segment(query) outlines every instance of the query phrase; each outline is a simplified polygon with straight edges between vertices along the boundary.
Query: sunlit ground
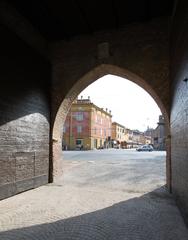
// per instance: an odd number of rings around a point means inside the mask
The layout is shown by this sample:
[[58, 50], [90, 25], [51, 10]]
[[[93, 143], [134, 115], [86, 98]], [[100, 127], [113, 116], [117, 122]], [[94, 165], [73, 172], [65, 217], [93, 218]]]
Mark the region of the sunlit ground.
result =
[[133, 150], [119, 149], [105, 149], [107, 150], [83, 151], [64, 151], [63, 154], [64, 162], [63, 160], [65, 172], [64, 170], [63, 182], [65, 185], [69, 184], [78, 187], [85, 187], [101, 189], [108, 191], [116, 191], [134, 193], [144, 193], [166, 184], [166, 151], [138, 152], [134, 149]]
[[51, 184], [23, 193], [0, 202], [0, 240], [18, 240], [22, 239], [27, 240], [34, 239], [41, 240], [45, 239], [62, 240], [91, 240], [89, 239], [104, 240], [125, 239], [130, 240], [134, 239], [167, 240], [188, 240], [187, 230], [174, 201], [163, 185], [165, 184], [165, 152], [140, 153], [130, 150], [99, 150], [97, 151], [84, 151], [64, 152], [64, 175], [58, 183]]

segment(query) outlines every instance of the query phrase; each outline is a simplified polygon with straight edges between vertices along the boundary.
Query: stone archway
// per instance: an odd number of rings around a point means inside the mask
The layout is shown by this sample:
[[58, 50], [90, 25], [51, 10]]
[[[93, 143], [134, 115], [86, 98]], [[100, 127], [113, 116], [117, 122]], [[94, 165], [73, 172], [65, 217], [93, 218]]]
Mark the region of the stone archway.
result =
[[148, 92], [155, 101], [160, 109], [165, 119], [165, 123], [167, 135], [166, 143], [167, 145], [166, 172], [167, 178], [167, 185], [170, 190], [171, 186], [171, 174], [170, 151], [170, 138], [169, 117], [168, 112], [160, 98], [148, 83], [144, 79], [133, 73], [128, 70], [119, 67], [114, 65], [106, 64], [101, 64], [92, 70], [87, 73], [76, 82], [62, 101], [58, 109], [52, 129], [52, 165], [50, 168], [52, 179], [55, 183], [62, 175], [63, 171], [62, 160], [61, 161], [62, 153], [62, 128], [72, 103], [76, 98], [82, 90], [83, 90], [92, 83], [105, 75], [109, 74], [118, 76], [129, 80], [135, 83], [141, 87], [147, 92]]

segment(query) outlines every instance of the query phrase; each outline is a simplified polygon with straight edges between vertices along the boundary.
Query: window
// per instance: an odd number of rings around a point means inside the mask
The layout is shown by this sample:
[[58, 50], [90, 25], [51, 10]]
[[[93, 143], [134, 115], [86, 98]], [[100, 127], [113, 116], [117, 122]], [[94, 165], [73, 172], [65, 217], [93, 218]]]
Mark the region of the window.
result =
[[76, 139], [76, 145], [81, 145], [83, 140], [81, 139]]
[[66, 126], [63, 126], [63, 133], [66, 133]]
[[75, 119], [78, 121], [83, 121], [83, 119], [84, 117], [82, 112], [79, 112], [75, 113]]
[[77, 133], [81, 133], [82, 131], [82, 126], [77, 126]]
[[76, 147], [79, 148], [81, 149], [79, 150], [83, 149], [83, 144], [84, 146], [83, 141], [84, 143], [83, 139], [76, 139]]

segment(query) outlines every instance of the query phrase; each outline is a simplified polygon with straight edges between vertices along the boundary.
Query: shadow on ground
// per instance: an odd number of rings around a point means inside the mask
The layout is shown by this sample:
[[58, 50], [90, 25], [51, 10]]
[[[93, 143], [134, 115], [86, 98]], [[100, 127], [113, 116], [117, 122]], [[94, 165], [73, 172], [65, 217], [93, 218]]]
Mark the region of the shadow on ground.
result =
[[107, 208], [78, 216], [49, 223], [2, 232], [0, 234], [0, 239], [3, 240], [61, 240], [108, 240], [183, 240], [188, 240], [188, 233], [187, 229], [171, 195], [165, 190], [165, 186], [160, 188], [155, 190], [140, 197], [117, 203]]

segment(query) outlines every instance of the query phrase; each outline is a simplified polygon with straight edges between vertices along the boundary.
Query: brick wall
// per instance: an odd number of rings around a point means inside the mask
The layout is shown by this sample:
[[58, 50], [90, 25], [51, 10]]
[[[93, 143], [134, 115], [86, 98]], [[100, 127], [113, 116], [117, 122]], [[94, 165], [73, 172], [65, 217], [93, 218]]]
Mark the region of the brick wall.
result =
[[173, 25], [171, 47], [171, 69], [172, 91], [171, 121], [171, 144], [172, 172], [172, 191], [175, 196], [177, 201], [184, 216], [188, 224], [188, 82], [184, 82], [184, 79], [188, 77], [188, 14], [188, 2], [185, 0], [181, 0], [183, 1], [179, 1], [173, 21]]
[[[90, 35], [80, 36], [68, 41], [59, 41], [51, 45], [51, 53], [53, 65], [52, 78], [53, 78], [52, 105], [52, 125], [54, 121], [53, 132], [53, 173], [54, 177], [62, 174], [62, 170], [61, 162], [57, 159], [61, 159], [61, 129], [72, 102], [83, 89], [99, 78], [107, 74], [112, 74], [126, 78], [138, 84], [151, 94], [158, 104], [165, 117], [167, 127], [168, 127], [169, 105], [169, 19], [157, 19], [147, 23], [137, 24], [130, 24], [127, 28], [114, 31], [100, 32]], [[167, 157], [167, 179], [170, 179], [170, 155], [168, 152]]]
[[[80, 93], [87, 86], [105, 74], [105, 70], [100, 69], [97, 74], [96, 79], [93, 79], [95, 74], [95, 69], [102, 65], [106, 65], [106, 74], [122, 75], [122, 77], [126, 77], [140, 85], [153, 95], [154, 99], [157, 94], [167, 110], [169, 110], [169, 27], [169, 19], [164, 18], [151, 21], [150, 23], [144, 24], [133, 24], [124, 29], [113, 31], [95, 33], [91, 36], [81, 36], [69, 41], [60, 41], [51, 45], [53, 68], [53, 117], [54, 119], [60, 105], [69, 92], [72, 87], [74, 87], [74, 94]], [[109, 49], [109, 55], [102, 58], [99, 49], [103, 52], [102, 43], [108, 43]], [[83, 79], [84, 76], [90, 72], [90, 80]], [[126, 70], [124, 75], [118, 71], [118, 68]], [[116, 66], [117, 69], [110, 69], [110, 66]], [[140, 80], [133, 75], [140, 77]]]
[[1, 25], [0, 30], [1, 39], [0, 40], [0, 63], [1, 67], [0, 76], [1, 81], [0, 90], [0, 199], [1, 199], [46, 183], [48, 182], [49, 154], [49, 113], [48, 88], [50, 72], [50, 67], [48, 63], [14, 34], [8, 29]]

